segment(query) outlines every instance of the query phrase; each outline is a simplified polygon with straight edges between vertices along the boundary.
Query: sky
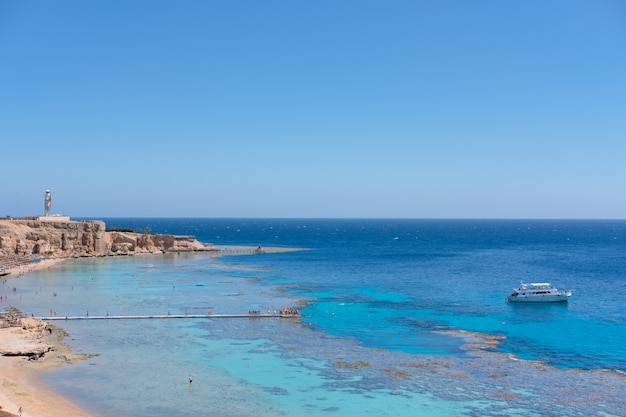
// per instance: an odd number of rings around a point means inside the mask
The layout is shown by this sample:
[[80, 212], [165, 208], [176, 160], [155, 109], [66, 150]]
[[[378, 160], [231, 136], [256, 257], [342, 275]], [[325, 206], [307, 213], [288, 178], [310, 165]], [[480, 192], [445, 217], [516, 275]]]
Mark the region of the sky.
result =
[[47, 1], [0, 0], [0, 217], [43, 215], [45, 189], [53, 193], [52, 213], [81, 217], [420, 218], [573, 218], [626, 219], [626, 3], [620, 0], [443, 0], [439, 1], [301, 0], [167, 1], [163, 0]]

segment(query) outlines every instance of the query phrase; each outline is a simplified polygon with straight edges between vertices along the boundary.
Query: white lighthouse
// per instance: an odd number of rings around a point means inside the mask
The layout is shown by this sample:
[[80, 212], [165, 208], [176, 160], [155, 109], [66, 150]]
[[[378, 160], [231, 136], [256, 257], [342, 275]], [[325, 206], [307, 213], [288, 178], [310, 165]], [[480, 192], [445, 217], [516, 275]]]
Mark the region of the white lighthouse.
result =
[[45, 193], [44, 201], [45, 215], [46, 217], [49, 216], [50, 210], [51, 210], [52, 198], [50, 190], [46, 190]]

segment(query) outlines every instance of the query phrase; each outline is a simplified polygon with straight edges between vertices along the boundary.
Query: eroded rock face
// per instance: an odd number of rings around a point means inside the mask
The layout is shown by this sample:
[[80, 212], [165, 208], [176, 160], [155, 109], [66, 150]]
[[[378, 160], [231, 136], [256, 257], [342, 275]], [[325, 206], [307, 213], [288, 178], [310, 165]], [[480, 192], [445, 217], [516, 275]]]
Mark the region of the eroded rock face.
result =
[[109, 244], [109, 252], [112, 254], [154, 253], [169, 251], [199, 251], [216, 250], [213, 246], [203, 244], [191, 236], [181, 236], [158, 234], [145, 234], [125, 232], [107, 232], [106, 237]]
[[137, 253], [155, 253], [167, 251], [195, 251], [214, 250], [211, 246], [204, 245], [191, 236], [184, 236], [143, 234], [127, 232], [106, 232], [105, 222], [99, 221], [60, 221], [16, 220], [2, 219], [0, 223], [0, 257], [25, 257], [58, 258], [119, 255], [131, 255]]
[[105, 255], [107, 250], [105, 224], [101, 221], [61, 221], [57, 222], [33, 220], [0, 220], [0, 255], [9, 256], [28, 256], [49, 258]]

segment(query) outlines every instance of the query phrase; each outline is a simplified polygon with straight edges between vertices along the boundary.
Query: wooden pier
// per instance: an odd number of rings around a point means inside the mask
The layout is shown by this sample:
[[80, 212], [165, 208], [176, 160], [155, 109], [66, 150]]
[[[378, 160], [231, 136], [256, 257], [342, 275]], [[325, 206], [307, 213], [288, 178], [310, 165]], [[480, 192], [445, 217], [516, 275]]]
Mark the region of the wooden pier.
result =
[[36, 319], [46, 321], [80, 320], [127, 320], [150, 319], [210, 319], [233, 318], [299, 318], [301, 315], [261, 314], [212, 314], [208, 315], [178, 314], [170, 314], [166, 315], [118, 315], [96, 316], [53, 316], [33, 317]]

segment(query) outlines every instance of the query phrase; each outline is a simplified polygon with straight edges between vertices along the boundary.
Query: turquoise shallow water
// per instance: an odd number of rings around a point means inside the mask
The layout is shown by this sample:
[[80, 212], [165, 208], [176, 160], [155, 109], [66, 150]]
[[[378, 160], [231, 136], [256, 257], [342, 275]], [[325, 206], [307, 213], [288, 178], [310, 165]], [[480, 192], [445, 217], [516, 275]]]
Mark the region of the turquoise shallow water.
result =
[[[307, 251], [268, 255], [212, 257], [206, 254], [176, 254], [67, 261], [47, 271], [36, 272], [4, 284], [10, 304], [36, 315], [74, 315], [171, 314], [240, 313], [252, 309], [273, 310], [301, 304], [303, 321], [272, 319], [204, 319], [61, 322], [75, 351], [100, 355], [45, 375], [46, 381], [99, 416], [120, 415], [146, 416], [193, 415], [333, 416], [496, 415], [626, 415], [625, 397], [626, 327], [619, 294], [624, 294], [624, 234], [626, 222], [488, 221], [107, 219], [107, 224], [123, 227], [149, 227], [156, 232], [196, 235], [202, 241], [220, 244], [308, 247]], [[577, 291], [569, 304], [533, 306], [507, 304], [503, 298], [520, 279], [547, 281]], [[187, 381], [188, 374], [195, 376], [191, 387]]]

